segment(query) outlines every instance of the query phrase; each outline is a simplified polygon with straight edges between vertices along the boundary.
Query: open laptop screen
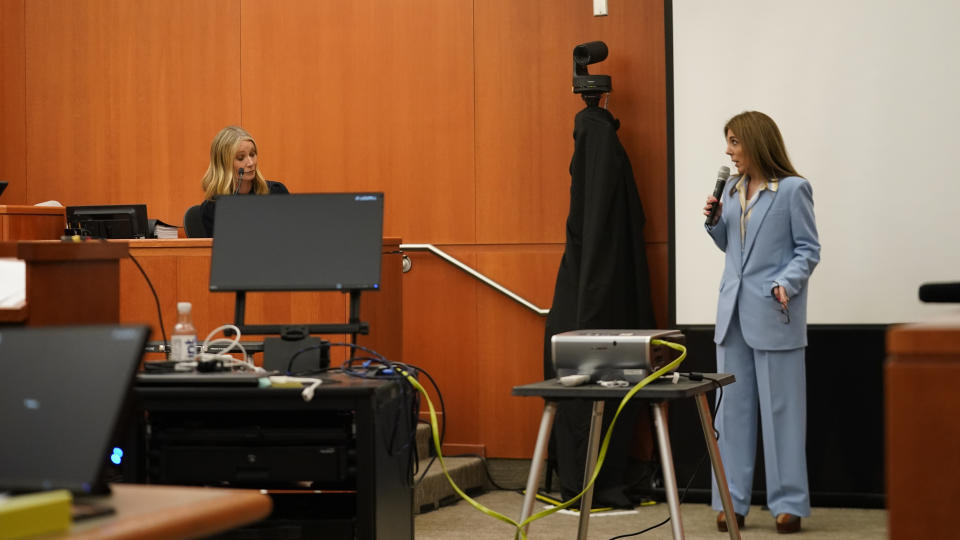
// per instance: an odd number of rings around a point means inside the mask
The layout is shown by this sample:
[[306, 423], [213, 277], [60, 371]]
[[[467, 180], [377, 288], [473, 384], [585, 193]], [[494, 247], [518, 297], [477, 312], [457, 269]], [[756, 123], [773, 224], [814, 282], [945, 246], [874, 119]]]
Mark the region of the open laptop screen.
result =
[[0, 491], [33, 491], [53, 489], [68, 489], [76, 493], [91, 493], [103, 489], [98, 484], [119, 417], [143, 352], [148, 334], [147, 326], [89, 326], [0, 329], [0, 467]]

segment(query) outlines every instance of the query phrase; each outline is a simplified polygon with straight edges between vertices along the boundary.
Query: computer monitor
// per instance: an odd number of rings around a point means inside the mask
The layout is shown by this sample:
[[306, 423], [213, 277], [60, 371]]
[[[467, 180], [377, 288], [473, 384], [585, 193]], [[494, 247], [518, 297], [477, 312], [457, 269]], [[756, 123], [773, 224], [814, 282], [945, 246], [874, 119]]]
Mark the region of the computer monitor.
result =
[[68, 228], [81, 230], [82, 235], [100, 238], [146, 238], [148, 230], [146, 204], [141, 204], [127, 205], [71, 206], [66, 207], [65, 211]]
[[253, 196], [243, 195], [218, 198], [215, 220], [210, 279], [210, 291], [332, 291], [375, 290], [380, 288], [383, 216], [383, 193], [315, 193], [305, 194]]
[[[235, 325], [248, 334], [279, 334], [292, 343], [305, 334], [368, 333], [368, 324], [359, 320], [360, 293], [365, 290], [379, 290], [381, 277], [382, 237], [384, 200], [382, 193], [316, 193], [254, 196], [245, 195], [220, 197], [217, 204], [211, 262], [210, 291], [235, 291]], [[244, 322], [246, 291], [338, 291], [350, 294], [350, 314], [347, 324], [249, 325]], [[265, 363], [267, 358], [265, 341]]]
[[37, 491], [53, 489], [68, 489], [78, 494], [103, 492], [106, 488], [101, 475], [110, 455], [109, 451], [124, 411], [133, 404], [129, 399], [133, 379], [143, 353], [149, 330], [146, 326], [99, 325], [31, 328], [0, 328], [0, 452], [0, 491]]

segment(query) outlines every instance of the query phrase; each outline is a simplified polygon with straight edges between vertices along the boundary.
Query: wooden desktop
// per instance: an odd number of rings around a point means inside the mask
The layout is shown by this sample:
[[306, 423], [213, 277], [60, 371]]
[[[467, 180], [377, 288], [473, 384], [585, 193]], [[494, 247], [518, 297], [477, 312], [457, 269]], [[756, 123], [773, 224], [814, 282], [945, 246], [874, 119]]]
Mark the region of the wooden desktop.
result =
[[195, 487], [125, 484], [111, 484], [112, 494], [94, 499], [97, 504], [109, 505], [115, 510], [114, 514], [73, 523], [69, 531], [49, 538], [94, 539], [123, 540], [127, 539], [150, 540], [164, 540], [202, 538], [259, 521], [271, 514], [272, 504], [270, 497], [255, 490], [243, 490]]

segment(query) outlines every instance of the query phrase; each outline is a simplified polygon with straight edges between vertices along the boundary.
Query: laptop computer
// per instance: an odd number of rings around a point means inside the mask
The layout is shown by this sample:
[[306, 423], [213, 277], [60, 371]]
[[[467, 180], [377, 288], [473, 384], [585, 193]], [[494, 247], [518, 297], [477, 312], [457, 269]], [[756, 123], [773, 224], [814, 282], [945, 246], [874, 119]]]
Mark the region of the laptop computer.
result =
[[1, 195], [6, 188], [8, 184], [8, 182], [4, 181], [0, 181], [0, 193]]
[[147, 326], [98, 325], [94, 326], [51, 327], [0, 329], [0, 452], [0, 491], [24, 492], [66, 488], [76, 494], [106, 493], [109, 489], [100, 477], [110, 456], [109, 450], [149, 333]]

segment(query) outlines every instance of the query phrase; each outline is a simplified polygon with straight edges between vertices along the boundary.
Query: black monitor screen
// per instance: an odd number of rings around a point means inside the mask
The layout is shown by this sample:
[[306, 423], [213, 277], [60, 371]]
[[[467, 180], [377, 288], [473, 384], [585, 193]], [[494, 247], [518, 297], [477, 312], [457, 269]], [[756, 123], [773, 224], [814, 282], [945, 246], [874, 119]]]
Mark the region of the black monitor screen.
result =
[[0, 490], [25, 490], [69, 489], [80, 494], [101, 491], [100, 475], [109, 458], [118, 452], [109, 452], [124, 406], [136, 371], [140, 363], [149, 330], [147, 326], [85, 326], [28, 328], [0, 328], [0, 440]]
[[142, 238], [147, 237], [147, 212], [145, 204], [129, 205], [73, 206], [66, 207], [65, 211], [68, 227], [74, 229], [80, 229], [84, 235], [101, 238], [117, 238], [121, 239]]
[[210, 280], [210, 291], [305, 291], [366, 290], [379, 288], [382, 244], [383, 193], [317, 193], [307, 194], [250, 196], [225, 196], [218, 199], [215, 218]]

